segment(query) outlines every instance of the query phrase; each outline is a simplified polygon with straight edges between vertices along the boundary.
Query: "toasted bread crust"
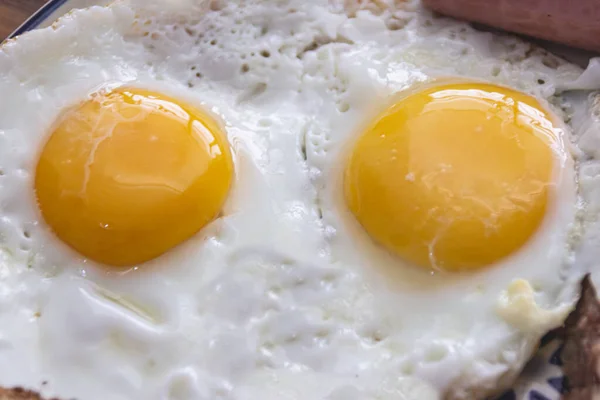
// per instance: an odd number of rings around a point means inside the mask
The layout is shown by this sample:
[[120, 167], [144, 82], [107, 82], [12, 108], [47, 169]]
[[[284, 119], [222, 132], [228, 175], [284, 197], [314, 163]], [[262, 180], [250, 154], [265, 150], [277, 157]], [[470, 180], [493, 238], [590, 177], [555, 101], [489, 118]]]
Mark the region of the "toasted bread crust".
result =
[[44, 400], [38, 393], [20, 388], [6, 389], [0, 388], [0, 400]]
[[594, 288], [589, 275], [586, 275], [582, 281], [580, 298], [575, 309], [569, 316], [565, 322], [564, 333], [564, 345], [561, 357], [563, 364], [563, 371], [567, 379], [569, 391], [563, 396], [563, 400], [588, 400], [597, 399], [600, 392], [600, 377], [599, 373], [600, 351], [600, 304], [597, 298], [597, 294]]

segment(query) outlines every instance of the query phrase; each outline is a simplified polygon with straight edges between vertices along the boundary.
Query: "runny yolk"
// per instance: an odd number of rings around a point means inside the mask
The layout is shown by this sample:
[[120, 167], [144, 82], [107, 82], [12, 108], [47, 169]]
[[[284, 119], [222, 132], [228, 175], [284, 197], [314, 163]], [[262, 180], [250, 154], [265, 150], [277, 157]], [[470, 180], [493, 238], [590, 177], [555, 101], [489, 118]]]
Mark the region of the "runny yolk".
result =
[[233, 164], [226, 137], [218, 124], [206, 113], [166, 96], [148, 91], [130, 88], [97, 93], [87, 101], [65, 112], [61, 117], [41, 153], [36, 171], [35, 186], [39, 207], [45, 220], [59, 238], [87, 258], [113, 266], [130, 266], [151, 260], [187, 239], [218, 216], [227, 196], [233, 176]]
[[437, 86], [412, 94], [390, 107], [358, 138], [345, 168], [344, 193], [349, 209], [370, 236], [385, 247], [411, 263], [427, 268], [454, 271], [479, 269], [500, 260], [521, 248], [538, 229], [546, 212], [553, 171], [557, 139], [549, 116], [535, 99], [521, 93], [496, 85], [468, 83]]

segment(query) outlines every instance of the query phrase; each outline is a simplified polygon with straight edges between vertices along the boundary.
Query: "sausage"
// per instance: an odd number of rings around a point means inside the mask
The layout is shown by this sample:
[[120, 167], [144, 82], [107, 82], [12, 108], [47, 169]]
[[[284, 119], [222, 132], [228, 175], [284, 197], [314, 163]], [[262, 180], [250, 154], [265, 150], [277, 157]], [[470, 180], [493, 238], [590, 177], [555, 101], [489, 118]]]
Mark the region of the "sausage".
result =
[[421, 0], [425, 5], [437, 12], [461, 19], [480, 23], [494, 27], [583, 49], [600, 52], [600, 0], [465, 0]]

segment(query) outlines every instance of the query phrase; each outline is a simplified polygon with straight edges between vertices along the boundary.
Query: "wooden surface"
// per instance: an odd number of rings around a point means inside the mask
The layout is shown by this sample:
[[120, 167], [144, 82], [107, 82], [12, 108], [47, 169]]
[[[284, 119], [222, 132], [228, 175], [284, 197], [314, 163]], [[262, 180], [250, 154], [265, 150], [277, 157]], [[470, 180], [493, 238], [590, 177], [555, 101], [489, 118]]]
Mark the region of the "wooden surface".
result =
[[0, 41], [4, 39], [32, 14], [44, 4], [48, 0], [0, 0]]

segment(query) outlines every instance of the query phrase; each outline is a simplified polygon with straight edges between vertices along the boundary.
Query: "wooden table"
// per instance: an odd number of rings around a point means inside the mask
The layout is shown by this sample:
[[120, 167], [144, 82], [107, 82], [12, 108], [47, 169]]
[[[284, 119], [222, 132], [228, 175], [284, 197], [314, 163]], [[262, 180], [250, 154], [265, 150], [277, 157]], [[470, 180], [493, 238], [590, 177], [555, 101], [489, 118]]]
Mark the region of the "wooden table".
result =
[[0, 41], [4, 39], [32, 14], [44, 4], [48, 0], [0, 0]]

